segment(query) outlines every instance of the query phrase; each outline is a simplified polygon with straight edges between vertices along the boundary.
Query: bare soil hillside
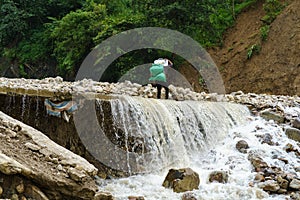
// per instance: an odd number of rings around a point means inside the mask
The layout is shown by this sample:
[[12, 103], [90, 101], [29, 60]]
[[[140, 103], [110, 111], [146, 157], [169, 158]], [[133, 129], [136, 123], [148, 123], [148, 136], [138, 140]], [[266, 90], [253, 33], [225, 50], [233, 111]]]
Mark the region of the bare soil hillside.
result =
[[[300, 0], [291, 0], [289, 4], [270, 26], [270, 31], [268, 35], [267, 41], [261, 41], [260, 27], [262, 26], [261, 18], [265, 15], [263, 8], [263, 1], [259, 1], [254, 5], [250, 7], [238, 16], [236, 23], [233, 27], [228, 30], [224, 36], [224, 45], [220, 48], [213, 48], [208, 51], [219, 68], [225, 84], [226, 92], [231, 92], [241, 90], [245, 92], [265, 93], [269, 94], [300, 95], [300, 4]], [[254, 54], [249, 60], [247, 57], [248, 50], [253, 45], [257, 45], [261, 47], [260, 53]]]

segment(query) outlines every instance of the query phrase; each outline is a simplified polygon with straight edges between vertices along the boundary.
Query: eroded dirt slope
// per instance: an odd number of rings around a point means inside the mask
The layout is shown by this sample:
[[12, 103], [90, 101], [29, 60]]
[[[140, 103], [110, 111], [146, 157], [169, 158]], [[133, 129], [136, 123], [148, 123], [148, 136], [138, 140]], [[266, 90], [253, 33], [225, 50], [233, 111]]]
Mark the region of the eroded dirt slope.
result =
[[[262, 25], [261, 19], [265, 14], [263, 8], [263, 1], [259, 1], [254, 5], [250, 7], [238, 16], [235, 26], [229, 29], [224, 36], [224, 44], [222, 48], [216, 48], [208, 50], [210, 54], [219, 68], [223, 78], [227, 92], [231, 92], [241, 90], [247, 92], [292, 95], [296, 94], [300, 96], [300, 5], [300, 0], [291, 0], [289, 4], [270, 26], [270, 31], [268, 35], [267, 41], [262, 42], [261, 38], [260, 29]], [[247, 59], [248, 49], [255, 44], [261, 46], [260, 52], [252, 56], [251, 59]]]

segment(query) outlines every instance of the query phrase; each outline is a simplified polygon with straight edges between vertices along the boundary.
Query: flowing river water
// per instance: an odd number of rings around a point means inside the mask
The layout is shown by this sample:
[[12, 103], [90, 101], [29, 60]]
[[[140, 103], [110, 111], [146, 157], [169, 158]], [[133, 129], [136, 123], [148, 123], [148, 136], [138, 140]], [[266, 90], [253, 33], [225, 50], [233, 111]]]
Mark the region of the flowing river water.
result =
[[[177, 168], [190, 167], [200, 175], [200, 189], [191, 191], [198, 200], [251, 199], [286, 199], [285, 195], [270, 195], [257, 187], [248, 184], [254, 180], [255, 173], [252, 166], [247, 158], [248, 154], [240, 153], [236, 148], [237, 141], [246, 140], [250, 147], [248, 151], [253, 151], [262, 157], [268, 164], [278, 166], [287, 172], [297, 173], [292, 166], [300, 166], [300, 164], [296, 156], [283, 150], [287, 142], [297, 146], [295, 142], [287, 138], [284, 133], [283, 128], [272, 121], [266, 121], [261, 118], [251, 115], [246, 106], [236, 104], [188, 101], [180, 102], [164, 100], [152, 100], [136, 97], [126, 97], [111, 101], [112, 110], [114, 121], [126, 134], [144, 138], [145, 145], [156, 156], [152, 157], [151, 162], [143, 163], [143, 173], [125, 178], [107, 180], [99, 183], [99, 190], [111, 192], [119, 200], [126, 199], [130, 196], [142, 196], [146, 199], [181, 199], [183, 193], [176, 193], [169, 189], [164, 188], [162, 184], [167, 173], [170, 168]], [[212, 183], [208, 182], [209, 173], [218, 170], [226, 171], [229, 176], [228, 183], [224, 184], [218, 183]], [[277, 145], [272, 146], [261, 142], [261, 136], [265, 134], [270, 134]], [[273, 158], [280, 156], [288, 160], [288, 164]], [[288, 110], [299, 115], [299, 108]], [[130, 171], [130, 160], [127, 165]], [[142, 154], [140, 159], [144, 159]]]

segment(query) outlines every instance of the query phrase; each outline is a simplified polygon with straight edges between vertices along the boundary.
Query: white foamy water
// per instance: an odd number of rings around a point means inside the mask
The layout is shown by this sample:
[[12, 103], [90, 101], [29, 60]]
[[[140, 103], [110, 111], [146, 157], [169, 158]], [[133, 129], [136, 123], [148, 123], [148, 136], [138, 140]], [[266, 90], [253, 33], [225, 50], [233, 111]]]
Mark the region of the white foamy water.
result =
[[[173, 166], [175, 163], [177, 167], [183, 167], [194, 160], [194, 155], [204, 151], [215, 145], [219, 141], [225, 137], [230, 129], [236, 125], [245, 123], [246, 118], [249, 114], [247, 107], [242, 105], [220, 102], [177, 101], [148, 99], [137, 97], [124, 96], [109, 100], [111, 109], [112, 123], [110, 131], [113, 131], [116, 138], [121, 138], [126, 149], [132, 145], [132, 148], [142, 146], [141, 153], [120, 151], [120, 149], [115, 150], [101, 162], [107, 164], [114, 169], [126, 171], [132, 174], [139, 173], [151, 172]], [[99, 110], [103, 110], [101, 100], [98, 101]], [[111, 163], [117, 163], [112, 166]], [[137, 143], [138, 140], [142, 142]]]
[[[190, 167], [200, 175], [200, 184], [199, 189], [192, 192], [197, 199], [202, 200], [227, 200], [272, 199], [277, 200], [286, 199], [285, 195], [270, 195], [260, 189], [254, 183], [254, 187], [249, 187], [249, 182], [253, 181], [256, 174], [247, 158], [248, 154], [243, 154], [237, 151], [235, 147], [237, 141], [244, 139], [249, 145], [249, 151], [254, 151], [260, 156], [270, 165], [279, 167], [284, 171], [300, 174], [294, 170], [294, 167], [300, 166], [300, 162], [294, 153], [288, 153], [284, 150], [284, 146], [290, 142], [295, 148], [299, 148], [295, 142], [286, 137], [282, 128], [271, 121], [268, 122], [258, 117], [249, 116], [247, 119], [247, 125], [244, 125], [230, 129], [224, 139], [217, 141], [215, 146], [198, 152], [194, 151], [189, 159], [178, 159], [183, 161], [175, 163], [162, 170], [146, 174], [133, 176], [126, 178], [107, 180], [103, 181], [99, 187], [101, 191], [107, 191], [113, 194], [117, 200], [128, 199], [128, 196], [142, 196], [147, 200], [161, 200], [165, 199], [180, 200], [184, 193], [175, 193], [170, 189], [162, 188], [162, 184], [167, 173], [170, 168]], [[218, 183], [208, 183], [208, 177], [209, 173], [216, 170], [223, 170], [228, 172], [229, 176], [228, 183], [224, 184]], [[270, 146], [266, 143], [262, 144], [259, 135], [263, 135], [267, 133], [270, 134], [274, 143], [279, 145]], [[292, 115], [299, 114], [297, 108], [293, 109], [288, 110]], [[289, 160], [287, 165], [282, 161], [278, 160], [279, 157]]]

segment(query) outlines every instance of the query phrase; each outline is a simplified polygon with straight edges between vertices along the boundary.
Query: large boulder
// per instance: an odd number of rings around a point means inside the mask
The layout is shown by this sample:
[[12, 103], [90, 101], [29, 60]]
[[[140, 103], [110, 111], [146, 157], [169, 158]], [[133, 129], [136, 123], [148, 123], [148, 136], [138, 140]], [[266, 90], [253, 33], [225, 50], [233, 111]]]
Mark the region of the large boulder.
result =
[[[21, 195], [44, 197], [38, 199], [62, 199], [66, 200], [71, 199], [93, 199], [98, 188], [93, 177], [97, 174], [97, 169], [83, 158], [62, 147], [55, 143], [42, 133], [0, 112], [0, 177], [3, 181], [2, 185], [3, 193], [1, 197], [9, 197], [16, 190], [21, 199]], [[22, 180], [17, 180], [14, 184], [12, 181], [15, 177], [22, 177]]]
[[182, 192], [191, 191], [195, 189], [198, 189], [200, 183], [200, 179], [198, 173], [197, 173], [190, 168], [184, 168], [180, 169], [170, 169], [163, 183], [163, 186], [167, 188], [172, 188], [174, 192], [178, 192], [176, 193]]

